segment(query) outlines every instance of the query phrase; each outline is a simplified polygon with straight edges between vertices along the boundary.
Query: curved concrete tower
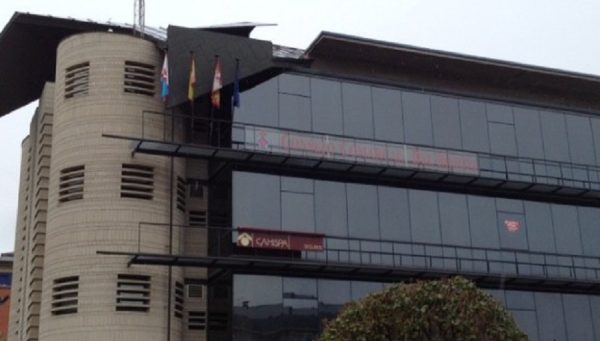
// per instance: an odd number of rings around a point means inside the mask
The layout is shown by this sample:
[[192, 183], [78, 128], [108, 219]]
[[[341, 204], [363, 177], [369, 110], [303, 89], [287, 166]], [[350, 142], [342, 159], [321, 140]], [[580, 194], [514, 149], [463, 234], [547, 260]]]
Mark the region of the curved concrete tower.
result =
[[[171, 286], [168, 279], [169, 273], [164, 267], [141, 266], [128, 267], [127, 259], [121, 256], [98, 255], [96, 251], [113, 251], [163, 253], [178, 253], [180, 244], [177, 230], [170, 232], [169, 223], [181, 224], [185, 222], [184, 212], [168, 203], [176, 204], [176, 184], [178, 177], [184, 178], [185, 161], [166, 157], [136, 154], [132, 155], [128, 141], [103, 137], [103, 133], [129, 136], [142, 136], [149, 138], [163, 138], [170, 129], [162, 115], [142, 113], [163, 113], [164, 105], [160, 99], [158, 84], [162, 55], [153, 43], [135, 37], [111, 33], [86, 33], [69, 37], [60, 44], [57, 54], [53, 134], [48, 201], [48, 208], [39, 338], [46, 341], [93, 340], [166, 340], [169, 324], [173, 340], [181, 338], [182, 320], [167, 315], [169, 296], [173, 306], [183, 275], [179, 269], [173, 268]], [[151, 222], [165, 225], [146, 225], [142, 222]]]

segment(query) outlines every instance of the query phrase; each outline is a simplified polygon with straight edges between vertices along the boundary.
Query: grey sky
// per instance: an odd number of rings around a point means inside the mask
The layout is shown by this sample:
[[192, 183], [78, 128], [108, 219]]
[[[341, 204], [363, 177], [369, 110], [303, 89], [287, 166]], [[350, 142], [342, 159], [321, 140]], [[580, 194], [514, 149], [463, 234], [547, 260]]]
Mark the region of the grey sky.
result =
[[[170, 24], [190, 27], [241, 21], [252, 21], [276, 23], [280, 26], [255, 29], [252, 37], [303, 49], [323, 30], [455, 52], [600, 75], [600, 46], [598, 37], [600, 33], [600, 1], [594, 0], [373, 0], [304, 0], [300, 1], [246, 0], [196, 1], [186, 0], [146, 0], [146, 25], [165, 27]], [[35, 108], [35, 103], [0, 118], [0, 145], [3, 151], [3, 161], [0, 165], [0, 252], [13, 250], [19, 177], [20, 143], [28, 132], [29, 121]], [[0, 9], [0, 26], [4, 27], [15, 11], [92, 20], [131, 23], [133, 15], [133, 0], [52, 0], [20, 0], [16, 1], [4, 1]]]

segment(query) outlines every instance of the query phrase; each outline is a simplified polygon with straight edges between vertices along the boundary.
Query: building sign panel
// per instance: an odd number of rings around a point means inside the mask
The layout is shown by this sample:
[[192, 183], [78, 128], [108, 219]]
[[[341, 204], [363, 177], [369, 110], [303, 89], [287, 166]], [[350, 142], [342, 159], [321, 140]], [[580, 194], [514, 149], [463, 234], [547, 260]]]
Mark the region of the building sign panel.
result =
[[324, 251], [324, 235], [306, 233], [283, 231], [276, 231], [252, 228], [242, 227], [238, 229], [237, 246], [245, 248], [302, 251]]
[[517, 220], [505, 219], [504, 222], [505, 227], [508, 232], [514, 233], [519, 232], [520, 228], [521, 230], [521, 225], [520, 221]]
[[244, 133], [243, 143], [239, 147], [249, 150], [277, 153], [292, 156], [326, 159], [334, 161], [353, 162], [398, 168], [407, 168], [468, 175], [479, 175], [479, 168], [477, 155], [473, 153], [456, 151], [394, 143], [387, 143], [310, 133], [297, 132], [268, 128], [261, 128], [253, 126], [247, 126], [243, 129]]

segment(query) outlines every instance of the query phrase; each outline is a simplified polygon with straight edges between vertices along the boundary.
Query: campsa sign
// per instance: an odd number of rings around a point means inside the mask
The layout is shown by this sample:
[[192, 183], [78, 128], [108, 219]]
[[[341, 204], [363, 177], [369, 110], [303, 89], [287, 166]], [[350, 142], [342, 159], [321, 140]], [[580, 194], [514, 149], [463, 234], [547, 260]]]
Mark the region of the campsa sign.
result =
[[277, 231], [245, 227], [238, 228], [237, 246], [244, 248], [266, 249], [279, 250], [302, 251], [324, 251], [324, 235], [307, 233], [281, 231]]
[[400, 168], [408, 168], [467, 175], [479, 175], [479, 168], [477, 155], [473, 153], [454, 151], [395, 143], [389, 143], [341, 137], [333, 137], [328, 135], [298, 132], [251, 126], [245, 126], [243, 130], [244, 138], [240, 148], [277, 153], [292, 156], [300, 156], [346, 162], [359, 163]]

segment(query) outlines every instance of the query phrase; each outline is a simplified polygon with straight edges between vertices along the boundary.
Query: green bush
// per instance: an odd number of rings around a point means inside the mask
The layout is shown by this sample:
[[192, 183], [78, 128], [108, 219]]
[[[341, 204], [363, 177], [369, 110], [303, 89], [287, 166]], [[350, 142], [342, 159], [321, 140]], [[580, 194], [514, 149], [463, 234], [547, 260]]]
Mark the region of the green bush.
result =
[[320, 341], [360, 341], [433, 340], [440, 341], [471, 340], [477, 341], [528, 340], [527, 336], [519, 330], [511, 315], [495, 300], [491, 296], [479, 290], [472, 282], [460, 277], [436, 281], [420, 282], [409, 284], [398, 284], [380, 293], [370, 295], [360, 301], [347, 304], [335, 320], [327, 322]]

